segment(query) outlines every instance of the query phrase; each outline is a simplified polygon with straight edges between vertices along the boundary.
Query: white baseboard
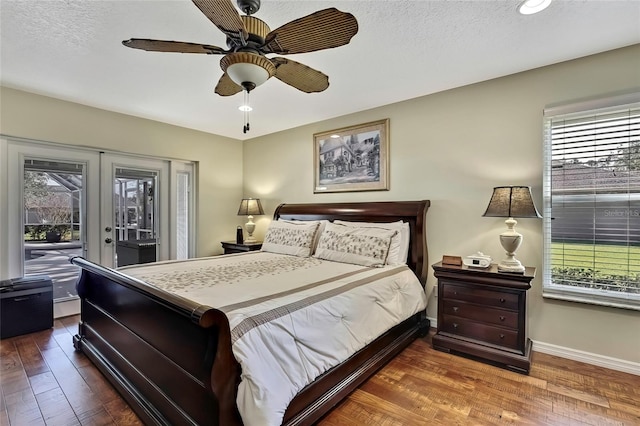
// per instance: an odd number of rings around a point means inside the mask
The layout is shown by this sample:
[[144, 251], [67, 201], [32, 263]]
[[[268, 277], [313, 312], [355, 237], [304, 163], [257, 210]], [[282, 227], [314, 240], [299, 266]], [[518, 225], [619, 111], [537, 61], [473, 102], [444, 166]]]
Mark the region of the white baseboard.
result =
[[437, 318], [435, 318], [427, 317], [427, 318], [430, 322], [430, 328], [436, 328], [437, 330]]
[[535, 351], [594, 365], [636, 375], [640, 375], [640, 363], [620, 359], [574, 349], [537, 341], [533, 341], [532, 349]]
[[[551, 344], [538, 341], [532, 340], [533, 345], [532, 350], [534, 351], [594, 365], [640, 376], [640, 363], [619, 359], [598, 354], [578, 350]], [[437, 318], [426, 317], [430, 320], [430, 327], [437, 329]]]

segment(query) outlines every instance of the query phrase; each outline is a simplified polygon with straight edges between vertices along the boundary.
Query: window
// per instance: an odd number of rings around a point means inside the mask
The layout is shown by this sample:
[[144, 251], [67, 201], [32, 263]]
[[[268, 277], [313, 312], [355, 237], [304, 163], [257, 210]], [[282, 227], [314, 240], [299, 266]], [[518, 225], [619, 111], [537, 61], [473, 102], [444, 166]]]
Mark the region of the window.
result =
[[547, 297], [640, 310], [640, 92], [626, 95], [578, 104], [549, 108], [544, 113], [545, 134], [544, 177], [544, 238], [545, 260], [543, 282], [543, 295]]
[[175, 160], [171, 162], [171, 176], [175, 190], [172, 195], [171, 210], [171, 216], [173, 219], [171, 225], [171, 235], [176, 237], [172, 240], [171, 247], [171, 259], [187, 259], [195, 256], [196, 250], [195, 238], [193, 237], [195, 225], [195, 178], [195, 164]]
[[190, 243], [189, 232], [192, 227], [191, 220], [191, 202], [190, 193], [191, 173], [186, 171], [180, 171], [176, 173], [176, 197], [177, 201], [176, 212], [176, 259], [188, 259], [192, 250], [190, 250]]

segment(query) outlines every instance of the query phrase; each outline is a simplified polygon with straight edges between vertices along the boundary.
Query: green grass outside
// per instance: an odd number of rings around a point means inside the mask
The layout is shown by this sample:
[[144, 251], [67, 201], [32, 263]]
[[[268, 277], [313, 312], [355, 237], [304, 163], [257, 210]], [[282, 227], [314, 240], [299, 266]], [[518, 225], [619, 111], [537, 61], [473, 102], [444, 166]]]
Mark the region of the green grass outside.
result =
[[551, 247], [552, 253], [551, 260], [552, 268], [578, 268], [593, 269], [603, 274], [628, 275], [640, 274], [640, 247], [636, 246], [611, 245], [601, 244], [594, 245], [590, 244], [566, 243], [553, 242]]

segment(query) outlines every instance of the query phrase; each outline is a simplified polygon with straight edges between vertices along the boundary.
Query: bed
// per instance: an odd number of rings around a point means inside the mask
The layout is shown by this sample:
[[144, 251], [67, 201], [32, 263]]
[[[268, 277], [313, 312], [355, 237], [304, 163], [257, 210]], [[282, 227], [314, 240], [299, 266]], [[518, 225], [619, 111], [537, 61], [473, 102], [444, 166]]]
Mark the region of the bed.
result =
[[[117, 389], [146, 424], [189, 424], [233, 426], [243, 424], [236, 403], [242, 370], [232, 351], [232, 332], [227, 315], [223, 311], [164, 290], [118, 271], [106, 268], [78, 257], [69, 260], [83, 269], [77, 285], [81, 303], [81, 317], [78, 334], [74, 338], [74, 346], [91, 360]], [[342, 362], [329, 369], [299, 391], [288, 404], [283, 416], [283, 425], [304, 425], [314, 423], [418, 336], [428, 332], [429, 323], [423, 310], [392, 327]], [[430, 202], [422, 201], [315, 204], [281, 204], [274, 213], [274, 219], [291, 221], [340, 220], [377, 223], [403, 221], [409, 224], [409, 250], [406, 264], [424, 288], [428, 264], [427, 260], [425, 216]]]

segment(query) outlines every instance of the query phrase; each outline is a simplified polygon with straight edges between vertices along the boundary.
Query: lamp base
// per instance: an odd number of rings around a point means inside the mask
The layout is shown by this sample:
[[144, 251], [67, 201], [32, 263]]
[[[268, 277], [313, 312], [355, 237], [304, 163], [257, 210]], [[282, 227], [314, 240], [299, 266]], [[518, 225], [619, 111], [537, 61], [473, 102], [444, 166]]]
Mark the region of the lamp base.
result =
[[504, 222], [509, 228], [500, 235], [500, 242], [506, 252], [507, 257], [498, 264], [498, 272], [520, 273], [524, 273], [525, 268], [515, 257], [515, 253], [522, 241], [522, 235], [515, 231], [514, 227], [518, 222], [514, 219], [510, 217]]
[[247, 237], [244, 241], [244, 243], [255, 243], [258, 241], [253, 237], [253, 233], [255, 229], [255, 224], [253, 221], [253, 217], [252, 215], [248, 215], [248, 221], [245, 225], [247, 232], [248, 236]]
[[525, 273], [525, 267], [518, 260], [513, 257], [510, 258], [507, 258], [501, 261], [497, 266], [499, 272], [518, 273]]

